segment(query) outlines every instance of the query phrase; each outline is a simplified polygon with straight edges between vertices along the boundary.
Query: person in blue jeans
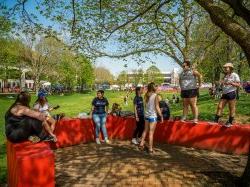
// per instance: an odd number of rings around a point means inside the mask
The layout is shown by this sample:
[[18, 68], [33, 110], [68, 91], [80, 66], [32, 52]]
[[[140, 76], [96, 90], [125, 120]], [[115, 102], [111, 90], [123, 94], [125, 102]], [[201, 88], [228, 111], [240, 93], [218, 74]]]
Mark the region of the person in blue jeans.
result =
[[107, 131], [106, 126], [106, 119], [108, 111], [109, 102], [108, 101], [104, 96], [104, 91], [102, 90], [98, 90], [97, 93], [97, 97], [94, 98], [92, 102], [92, 109], [90, 115], [92, 118], [95, 124], [95, 128], [96, 142], [98, 144], [100, 144], [99, 136], [100, 130], [101, 128], [104, 137], [105, 143], [109, 143]]

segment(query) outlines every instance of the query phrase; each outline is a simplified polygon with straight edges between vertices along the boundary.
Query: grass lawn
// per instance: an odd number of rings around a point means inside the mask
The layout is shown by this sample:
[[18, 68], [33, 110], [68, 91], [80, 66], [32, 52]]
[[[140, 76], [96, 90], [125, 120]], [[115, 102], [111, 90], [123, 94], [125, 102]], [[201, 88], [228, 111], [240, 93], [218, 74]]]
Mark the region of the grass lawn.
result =
[[[68, 116], [72, 117], [76, 117], [80, 112], [89, 112], [91, 107], [91, 102], [95, 95], [95, 92], [87, 94], [76, 94], [60, 96], [49, 96], [48, 98], [50, 105], [60, 105], [60, 108], [55, 113], [64, 112]], [[9, 107], [14, 101], [14, 99], [8, 98], [3, 95], [0, 99], [0, 184], [6, 182], [7, 171], [6, 164], [6, 151], [4, 129], [4, 115], [6, 111]], [[200, 114], [200, 119], [205, 120], [212, 120], [218, 101], [210, 99], [209, 95], [207, 90], [201, 91], [198, 103]], [[245, 124], [250, 124], [250, 112], [249, 108], [250, 104], [250, 95], [248, 96], [245, 94], [241, 94], [240, 98], [237, 104], [237, 110], [236, 121]], [[134, 94], [130, 95], [128, 107], [123, 104], [123, 97], [125, 96], [125, 92], [114, 92], [108, 91], [104, 94], [108, 99], [110, 103], [110, 107], [115, 102], [120, 104], [123, 110], [133, 110], [132, 101]], [[171, 112], [171, 116], [180, 116], [182, 113], [182, 107], [181, 103], [178, 104], [170, 105]], [[164, 99], [168, 97], [170, 100], [172, 97], [172, 93], [166, 93], [162, 93]], [[224, 112], [223, 120], [226, 120], [226, 116], [228, 113], [228, 108]], [[36, 98], [35, 96], [32, 96], [32, 105]]]

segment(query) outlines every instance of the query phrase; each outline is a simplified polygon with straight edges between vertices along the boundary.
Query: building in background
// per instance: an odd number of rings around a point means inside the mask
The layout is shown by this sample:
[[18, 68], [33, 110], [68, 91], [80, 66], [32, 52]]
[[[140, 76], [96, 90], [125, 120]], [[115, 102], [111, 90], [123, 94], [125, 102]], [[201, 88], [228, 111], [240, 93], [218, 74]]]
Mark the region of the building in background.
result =
[[[173, 86], [178, 86], [179, 84], [179, 70], [176, 68], [175, 68], [170, 72], [161, 72], [158, 76], [163, 78], [163, 80], [162, 84], [167, 84]], [[137, 74], [133, 72], [128, 72], [128, 80], [130, 83], [137, 79], [138, 74]], [[143, 83], [144, 82], [145, 84], [144, 78], [145, 80], [145, 73], [142, 75], [140, 75], [140, 80], [137, 80], [139, 84]]]

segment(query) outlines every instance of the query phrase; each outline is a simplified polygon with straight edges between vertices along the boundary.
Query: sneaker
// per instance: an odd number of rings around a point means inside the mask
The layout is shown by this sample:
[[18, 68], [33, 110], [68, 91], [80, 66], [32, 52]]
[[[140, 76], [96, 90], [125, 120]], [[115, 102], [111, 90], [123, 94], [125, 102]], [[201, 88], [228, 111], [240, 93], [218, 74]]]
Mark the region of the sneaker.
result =
[[138, 145], [141, 141], [141, 138], [137, 138]]
[[111, 142], [107, 139], [105, 139], [105, 143], [108, 144]]
[[49, 135], [50, 136], [48, 136], [42, 141], [54, 141], [54, 138], [53, 137]]
[[182, 116], [181, 118], [181, 122], [185, 122], [186, 121], [186, 117]]
[[42, 141], [48, 141], [57, 142], [57, 140], [56, 136], [49, 135]]
[[232, 123], [228, 122], [230, 121], [227, 121], [224, 126], [229, 128], [230, 127], [232, 126]]
[[138, 145], [139, 144], [136, 139], [137, 138], [133, 138], [131, 142], [132, 142], [132, 144]]
[[100, 138], [96, 138], [96, 144], [101, 144], [100, 140], [98, 139]]
[[41, 139], [37, 136], [29, 136], [28, 139], [30, 141], [33, 143], [38, 143], [40, 140]]
[[194, 124], [198, 124], [198, 119], [194, 119], [193, 122]]

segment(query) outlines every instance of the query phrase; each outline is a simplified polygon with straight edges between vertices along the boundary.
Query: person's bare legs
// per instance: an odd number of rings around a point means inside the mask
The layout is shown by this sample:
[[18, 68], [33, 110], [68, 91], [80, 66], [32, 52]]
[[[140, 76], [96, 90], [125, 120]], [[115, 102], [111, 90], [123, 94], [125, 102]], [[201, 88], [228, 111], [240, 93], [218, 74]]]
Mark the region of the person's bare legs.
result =
[[51, 131], [54, 132], [56, 123], [56, 119], [55, 121], [54, 119], [50, 117], [47, 121], [49, 124], [51, 128]]
[[54, 134], [51, 128], [49, 123], [46, 121], [45, 122], [44, 120], [43, 125], [45, 129], [48, 133], [50, 135], [54, 138], [54, 141], [57, 141], [56, 135]]
[[217, 110], [216, 115], [221, 116], [223, 112], [223, 110], [226, 104], [227, 104], [227, 100], [223, 99], [222, 98], [217, 106]]
[[235, 108], [236, 104], [236, 99], [232, 99], [234, 100], [230, 100], [228, 101], [229, 107], [229, 115], [230, 117], [234, 117], [235, 115], [236, 106]]
[[189, 98], [183, 98], [183, 113], [182, 120], [185, 120], [188, 114], [189, 100]]
[[143, 147], [145, 143], [145, 139], [147, 134], [149, 130], [149, 123], [146, 119], [145, 122], [145, 126], [144, 130], [142, 134], [140, 145], [142, 147]]
[[156, 125], [156, 122], [151, 122], [153, 123], [149, 123], [149, 151], [153, 151], [153, 138]]
[[232, 124], [234, 119], [236, 107], [235, 108], [236, 104], [236, 99], [232, 99], [234, 100], [230, 100], [228, 101], [229, 107], [229, 118], [228, 122], [231, 124]]
[[197, 101], [197, 97], [192, 97], [194, 98], [190, 98], [190, 106], [194, 117], [194, 121], [198, 121], [198, 112]]

